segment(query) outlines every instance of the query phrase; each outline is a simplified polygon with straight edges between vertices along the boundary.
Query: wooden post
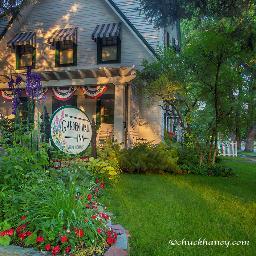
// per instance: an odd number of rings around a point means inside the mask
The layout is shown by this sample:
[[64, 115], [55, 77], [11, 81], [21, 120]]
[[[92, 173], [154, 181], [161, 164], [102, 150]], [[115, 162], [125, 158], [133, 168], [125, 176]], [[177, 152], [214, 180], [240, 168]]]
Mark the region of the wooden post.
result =
[[96, 139], [97, 137], [96, 124], [94, 117], [92, 120], [92, 138], [91, 142], [92, 150], [92, 156], [93, 158], [97, 158], [97, 144]]

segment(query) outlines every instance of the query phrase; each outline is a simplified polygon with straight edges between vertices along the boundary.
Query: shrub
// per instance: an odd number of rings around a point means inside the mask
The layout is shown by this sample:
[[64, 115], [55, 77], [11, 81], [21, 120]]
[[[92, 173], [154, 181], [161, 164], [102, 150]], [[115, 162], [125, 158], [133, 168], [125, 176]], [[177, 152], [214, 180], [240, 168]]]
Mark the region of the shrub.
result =
[[136, 144], [133, 148], [125, 149], [120, 151], [119, 161], [120, 167], [124, 172], [133, 173], [154, 173], [167, 172], [172, 173], [178, 170], [177, 161], [177, 154], [176, 150], [171, 148], [164, 144], [154, 145], [147, 143]]
[[48, 156], [45, 148], [43, 147], [39, 148], [39, 151], [33, 151], [26, 147], [19, 145], [13, 146], [4, 148], [5, 153], [1, 156], [0, 161], [0, 165], [1, 177], [0, 184], [13, 188], [17, 189], [21, 188], [22, 184], [28, 179], [31, 174], [37, 171], [42, 171], [48, 164]]
[[102, 161], [104, 160], [91, 158], [90, 157], [89, 162], [85, 163], [87, 170], [93, 174], [95, 176], [99, 177], [100, 179], [107, 180], [115, 180], [118, 176], [120, 172], [120, 170], [118, 166], [110, 164], [112, 163], [107, 161], [108, 160]]
[[226, 167], [220, 164], [214, 164], [216, 165], [210, 166], [208, 168], [208, 175], [211, 176], [219, 176], [226, 177], [233, 176], [234, 174], [234, 173], [232, 169], [233, 168]]

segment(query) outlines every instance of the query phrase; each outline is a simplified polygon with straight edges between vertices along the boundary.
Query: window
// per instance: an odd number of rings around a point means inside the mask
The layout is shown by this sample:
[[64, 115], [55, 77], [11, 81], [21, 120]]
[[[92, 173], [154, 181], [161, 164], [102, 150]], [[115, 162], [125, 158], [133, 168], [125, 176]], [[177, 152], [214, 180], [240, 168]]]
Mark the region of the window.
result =
[[111, 38], [107, 38], [99, 39], [98, 38], [97, 43], [98, 51], [97, 49], [98, 60], [98, 64], [101, 63], [120, 63], [121, 61], [121, 41], [119, 37], [115, 37]]
[[18, 45], [20, 46], [16, 46], [16, 69], [23, 69], [27, 67], [30, 67], [35, 68], [36, 58], [36, 50], [33, 46], [29, 45]]
[[68, 66], [73, 66], [77, 65], [77, 46], [73, 41], [69, 40], [67, 41], [61, 41], [57, 42], [56, 47], [56, 54], [55, 63], [57, 67]]

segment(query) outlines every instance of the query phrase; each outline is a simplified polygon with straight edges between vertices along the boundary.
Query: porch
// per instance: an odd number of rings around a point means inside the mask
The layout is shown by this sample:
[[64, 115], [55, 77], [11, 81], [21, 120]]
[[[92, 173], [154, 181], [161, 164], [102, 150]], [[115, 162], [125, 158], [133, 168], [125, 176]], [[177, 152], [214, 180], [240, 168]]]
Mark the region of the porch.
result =
[[[67, 105], [71, 105], [77, 107], [86, 113], [91, 121], [95, 120], [97, 129], [97, 142], [99, 146], [102, 146], [106, 140], [114, 140], [122, 144], [126, 147], [139, 141], [145, 141], [146, 139], [142, 138], [136, 130], [131, 121], [131, 93], [130, 82], [136, 77], [136, 73], [134, 67], [107, 68], [104, 67], [96, 69], [79, 69], [43, 71], [36, 71], [41, 75], [43, 88], [42, 93], [42, 97], [36, 105], [34, 111], [34, 121], [37, 126], [42, 122], [41, 118], [45, 107], [49, 116], [60, 107]], [[5, 117], [13, 118], [12, 111], [12, 94], [9, 98], [5, 97], [9, 92], [7, 85], [10, 75], [5, 74], [0, 76], [0, 88], [2, 95], [0, 102], [0, 113]], [[28, 99], [24, 89], [21, 99], [21, 115], [26, 116], [26, 103]], [[11, 74], [14, 79], [19, 75], [22, 77], [23, 83], [21, 83], [21, 88], [25, 88], [26, 74], [21, 72]]]

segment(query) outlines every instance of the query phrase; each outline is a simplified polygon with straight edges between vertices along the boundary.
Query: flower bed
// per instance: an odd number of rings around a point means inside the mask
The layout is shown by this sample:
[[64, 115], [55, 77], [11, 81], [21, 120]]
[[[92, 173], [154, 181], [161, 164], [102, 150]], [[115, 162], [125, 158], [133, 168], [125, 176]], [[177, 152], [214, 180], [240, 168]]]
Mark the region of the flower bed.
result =
[[14, 146], [12, 147], [4, 147], [7, 153], [1, 159], [0, 170], [3, 175], [3, 179], [0, 182], [2, 188], [0, 202], [2, 206], [0, 210], [0, 245], [6, 246], [11, 244], [25, 248], [36, 248], [40, 251], [45, 251], [52, 255], [89, 255], [102, 255], [118, 240], [118, 234], [110, 227], [111, 217], [106, 208], [100, 201], [100, 197], [103, 193], [106, 185], [110, 184], [118, 173], [113, 171], [112, 167], [102, 161], [92, 161], [87, 162], [79, 159], [70, 160], [68, 165], [64, 165], [59, 169], [49, 168], [52, 164], [49, 163], [47, 158], [46, 149], [41, 148], [36, 152], [22, 146]]
[[64, 222], [62, 217], [60, 222], [53, 223], [59, 219], [51, 220], [53, 225], [47, 226], [48, 219], [46, 217], [46, 222], [42, 227], [42, 223], [39, 222], [39, 226], [36, 225], [37, 221], [33, 215], [28, 212], [21, 216], [17, 226], [11, 226], [7, 221], [1, 224], [3, 229], [0, 233], [0, 244], [7, 245], [11, 243], [25, 247], [31, 246], [49, 252], [53, 255], [63, 254], [70, 255], [81, 249], [88, 247], [91, 252], [101, 254], [110, 246], [115, 243], [117, 239], [117, 234], [109, 226], [110, 216], [106, 212], [106, 208], [98, 202], [98, 195], [105, 189], [105, 183], [101, 182], [97, 179], [95, 183], [91, 188], [91, 193], [82, 195], [74, 194], [74, 203], [80, 205], [84, 212], [83, 220], [76, 216], [74, 210], [74, 219], [65, 221]]

